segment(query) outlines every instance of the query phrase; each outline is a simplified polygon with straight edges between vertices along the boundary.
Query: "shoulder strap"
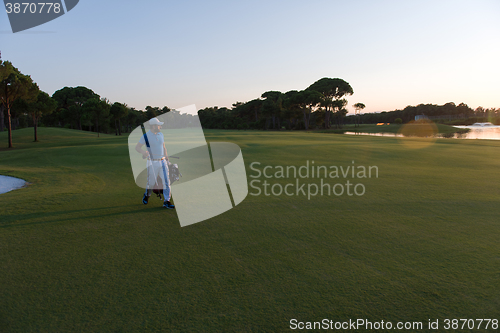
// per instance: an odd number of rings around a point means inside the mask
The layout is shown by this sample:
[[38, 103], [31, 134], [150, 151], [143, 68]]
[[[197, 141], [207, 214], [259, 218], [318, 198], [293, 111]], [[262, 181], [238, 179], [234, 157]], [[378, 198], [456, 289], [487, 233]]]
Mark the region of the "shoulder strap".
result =
[[145, 131], [145, 129], [144, 124], [141, 124], [141, 127], [145, 141], [147, 148], [148, 151], [150, 155], [150, 158], [153, 159], [153, 157], [149, 142], [147, 135]]

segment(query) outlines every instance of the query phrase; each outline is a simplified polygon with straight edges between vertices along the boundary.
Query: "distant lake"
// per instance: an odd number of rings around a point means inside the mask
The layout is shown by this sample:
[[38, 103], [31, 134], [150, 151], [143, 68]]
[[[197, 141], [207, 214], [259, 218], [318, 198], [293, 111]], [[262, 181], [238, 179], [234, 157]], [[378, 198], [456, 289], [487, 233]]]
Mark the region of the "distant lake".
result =
[[[472, 125], [468, 126], [452, 126], [458, 128], [467, 128], [471, 130], [467, 133], [459, 135], [455, 135], [454, 138], [467, 139], [481, 139], [496, 140], [500, 140], [500, 126], [490, 125], [483, 126], [479, 125]], [[344, 134], [355, 135], [369, 135], [374, 136], [397, 137], [403, 137], [403, 134], [389, 133], [370, 133], [354, 132], [348, 131]]]
[[373, 133], [355, 132], [347, 131], [343, 133], [345, 134], [354, 135], [364, 135], [375, 136], [394, 137], [403, 137], [403, 135], [401, 134], [387, 132]]
[[458, 137], [460, 138], [471, 139], [481, 139], [500, 140], [500, 126], [490, 125], [485, 126], [475, 125], [469, 126], [453, 126], [459, 128], [469, 128], [470, 130], [469, 132]]
[[25, 180], [7, 176], [0, 175], [0, 194], [6, 193], [10, 191], [24, 187], [26, 185], [26, 181]]

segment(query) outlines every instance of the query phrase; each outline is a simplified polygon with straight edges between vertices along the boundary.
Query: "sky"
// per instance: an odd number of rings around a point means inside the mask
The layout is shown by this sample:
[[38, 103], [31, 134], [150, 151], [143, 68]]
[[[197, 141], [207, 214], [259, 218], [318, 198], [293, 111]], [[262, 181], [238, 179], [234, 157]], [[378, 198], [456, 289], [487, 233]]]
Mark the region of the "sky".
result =
[[389, 111], [419, 104], [467, 103], [470, 107], [500, 108], [500, 0], [367, 1], [361, 0], [346, 1], [242, 0], [235, 1], [105, 0], [80, 0], [77, 6], [59, 18], [23, 32], [12, 33], [6, 12], [0, 13], [0, 49], [3, 60], [9, 60], [24, 74], [29, 74], [42, 90], [50, 94], [64, 87], [85, 86], [113, 102], [120, 102], [142, 110], [148, 105], [175, 108], [195, 104], [198, 109], [211, 106], [230, 107], [236, 102], [245, 102], [259, 97], [265, 91], [301, 90], [323, 77], [342, 78], [352, 86], [355, 94], [347, 97], [349, 111], [353, 112], [352, 105], [360, 101], [366, 105], [364, 112]]

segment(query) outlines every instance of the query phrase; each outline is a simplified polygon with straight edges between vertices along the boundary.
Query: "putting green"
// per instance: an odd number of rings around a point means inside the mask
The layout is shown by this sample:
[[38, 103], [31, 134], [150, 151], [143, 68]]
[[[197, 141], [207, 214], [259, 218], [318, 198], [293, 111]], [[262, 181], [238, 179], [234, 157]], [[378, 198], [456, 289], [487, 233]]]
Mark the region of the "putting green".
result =
[[[14, 149], [0, 148], [0, 174], [21, 178], [31, 183], [29, 187], [0, 195], [0, 332], [58, 332], [175, 331], [275, 332], [289, 330], [291, 318], [302, 322], [322, 320], [345, 321], [361, 318], [376, 321], [421, 321], [426, 332], [428, 320], [439, 319], [441, 327], [445, 318], [500, 318], [500, 203], [500, 142], [475, 140], [439, 140], [420, 146], [421, 139], [338, 135], [322, 133], [242, 131], [206, 131], [207, 140], [233, 142], [241, 146], [248, 176], [257, 174], [249, 166], [256, 161], [263, 166], [304, 166], [306, 162], [329, 166], [378, 166], [378, 178], [329, 178], [330, 183], [351, 181], [364, 184], [364, 195], [315, 195], [309, 199], [303, 195], [250, 195], [235, 208], [208, 220], [181, 229], [175, 212], [162, 209], [160, 200], [152, 197], [148, 205], [141, 205], [142, 189], [135, 185], [128, 156], [127, 138], [57, 128], [39, 128], [39, 143], [32, 143], [32, 128], [13, 131]], [[297, 180], [289, 178], [261, 178], [257, 179], [284, 186]], [[305, 183], [320, 183], [320, 178], [301, 179]], [[6, 132], [1, 132], [0, 142], [7, 143]]]

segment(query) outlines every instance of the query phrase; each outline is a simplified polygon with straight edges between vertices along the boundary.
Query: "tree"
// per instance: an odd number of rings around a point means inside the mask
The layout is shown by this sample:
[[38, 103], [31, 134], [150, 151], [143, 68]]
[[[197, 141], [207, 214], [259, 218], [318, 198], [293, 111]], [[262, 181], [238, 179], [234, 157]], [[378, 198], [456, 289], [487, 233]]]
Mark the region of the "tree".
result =
[[15, 101], [20, 98], [22, 98], [29, 102], [34, 100], [38, 93], [38, 86], [34, 84], [30, 76], [24, 75], [8, 61], [0, 61], [0, 102], [3, 104], [7, 111], [8, 133], [8, 140], [9, 148], [13, 148], [12, 141], [12, 137], [11, 116], [10, 109]]
[[332, 110], [336, 110], [334, 113], [335, 123], [336, 121], [337, 128], [341, 128], [343, 125], [343, 118], [347, 115], [348, 111], [345, 107], [347, 104], [347, 100], [345, 99], [336, 99], [331, 102], [332, 108]]
[[322, 95], [318, 92], [313, 90], [311, 91], [307, 90], [303, 90], [298, 93], [295, 97], [303, 113], [304, 118], [305, 130], [309, 130], [310, 116], [314, 109], [321, 103], [322, 99]]
[[128, 112], [128, 114], [126, 118], [126, 125], [127, 131], [129, 131], [133, 128], [146, 121], [145, 117], [144, 112], [137, 110], [134, 109], [136, 108], [130, 108]]
[[[291, 123], [291, 118], [294, 118], [295, 115], [298, 119], [302, 114], [303, 110], [302, 111], [303, 105], [300, 99], [299, 95], [299, 91], [295, 90], [292, 90], [285, 93], [285, 107], [287, 111], [285, 112], [289, 117], [289, 124], [290, 122]], [[291, 124], [290, 125], [290, 129], [291, 128]]]
[[55, 110], [57, 106], [57, 102], [50, 97], [46, 92], [40, 91], [37, 97], [37, 100], [33, 104], [28, 110], [31, 115], [33, 119], [34, 127], [34, 141], [38, 143], [37, 128], [38, 124], [38, 120], [44, 115], [50, 114]]
[[145, 109], [146, 111], [146, 117], [149, 119], [156, 117], [160, 114], [160, 110], [159, 107], [152, 107], [148, 105]]
[[87, 100], [95, 98], [99, 100], [100, 96], [94, 92], [92, 90], [82, 86], [76, 87], [65, 87], [55, 92], [52, 97], [57, 101], [59, 110], [63, 109], [63, 116], [67, 117], [71, 121], [75, 121], [78, 129], [82, 130], [82, 122], [84, 115], [83, 105]]
[[127, 107], [123, 104], [116, 102], [111, 106], [110, 111], [110, 113], [114, 119], [116, 131], [116, 135], [121, 135], [121, 126], [120, 119], [125, 117], [128, 115], [128, 111]]
[[[234, 103], [231, 111], [233, 117], [237, 119], [238, 124], [242, 124], [244, 128], [257, 126], [259, 119], [259, 114], [261, 113], [263, 102], [263, 100], [259, 99], [254, 99], [245, 103], [239, 102]], [[244, 126], [242, 123], [243, 121], [247, 123]], [[205, 119], [205, 124], [208, 119]], [[207, 115], [205, 111], [205, 118]]]
[[292, 90], [284, 93], [284, 103], [283, 101], [284, 109], [284, 116], [288, 121], [289, 129], [292, 129], [292, 122], [295, 126], [297, 128], [299, 119], [302, 115], [302, 111], [301, 106], [297, 97], [298, 91], [296, 90]]
[[282, 102], [283, 100], [283, 94], [278, 91], [267, 91], [260, 96], [265, 99], [262, 105], [262, 109], [263, 113], [267, 115], [271, 115], [274, 130], [276, 127], [276, 120], [278, 124], [278, 129], [281, 129], [280, 119], [281, 117], [281, 113], [283, 110]]
[[[159, 109], [160, 114], [164, 114], [169, 112], [172, 110], [169, 107], [165, 106], [160, 110]], [[124, 104], [125, 107], [128, 107], [126, 106], [128, 105]], [[128, 113], [128, 108], [127, 111]]]
[[[353, 91], [352, 87], [345, 81], [339, 78], [322, 78], [309, 86], [306, 90], [319, 92], [322, 96], [321, 102], [321, 106], [325, 108], [325, 127], [328, 128], [330, 127], [330, 115], [335, 106], [340, 103], [335, 104], [333, 103], [335, 100], [339, 100], [346, 95], [352, 95]], [[338, 108], [337, 112], [341, 120], [342, 116], [342, 108]]]
[[33, 102], [29, 102], [23, 99], [17, 99], [11, 108], [18, 110], [18, 113], [23, 113], [31, 115], [33, 121], [34, 129], [34, 142], [38, 142], [37, 130], [38, 124], [39, 119], [44, 115], [50, 114], [55, 110], [57, 106], [57, 102], [51, 98], [48, 94], [40, 90], [36, 98]]
[[96, 130], [99, 138], [99, 120], [109, 115], [110, 106], [105, 98], [101, 100], [93, 98], [88, 100], [83, 104], [82, 109], [87, 114], [96, 121]]
[[4, 130], [4, 121], [5, 117], [4, 113], [4, 108], [3, 104], [0, 103], [0, 132], [3, 132]]
[[359, 103], [359, 102], [353, 105], [353, 106], [355, 110], [356, 119], [354, 120], [356, 121], [355, 126], [359, 126], [359, 119], [360, 111], [364, 109], [365, 107], [366, 106], [362, 103]]
[[466, 104], [462, 102], [457, 107], [457, 113], [462, 114], [466, 117], [468, 117], [472, 116], [474, 112], [472, 108], [471, 108]]
[[249, 111], [255, 115], [255, 122], [258, 122], [259, 120], [259, 113], [261, 112], [262, 106], [262, 100], [258, 99], [254, 99], [246, 103], [247, 107], [248, 106]]

